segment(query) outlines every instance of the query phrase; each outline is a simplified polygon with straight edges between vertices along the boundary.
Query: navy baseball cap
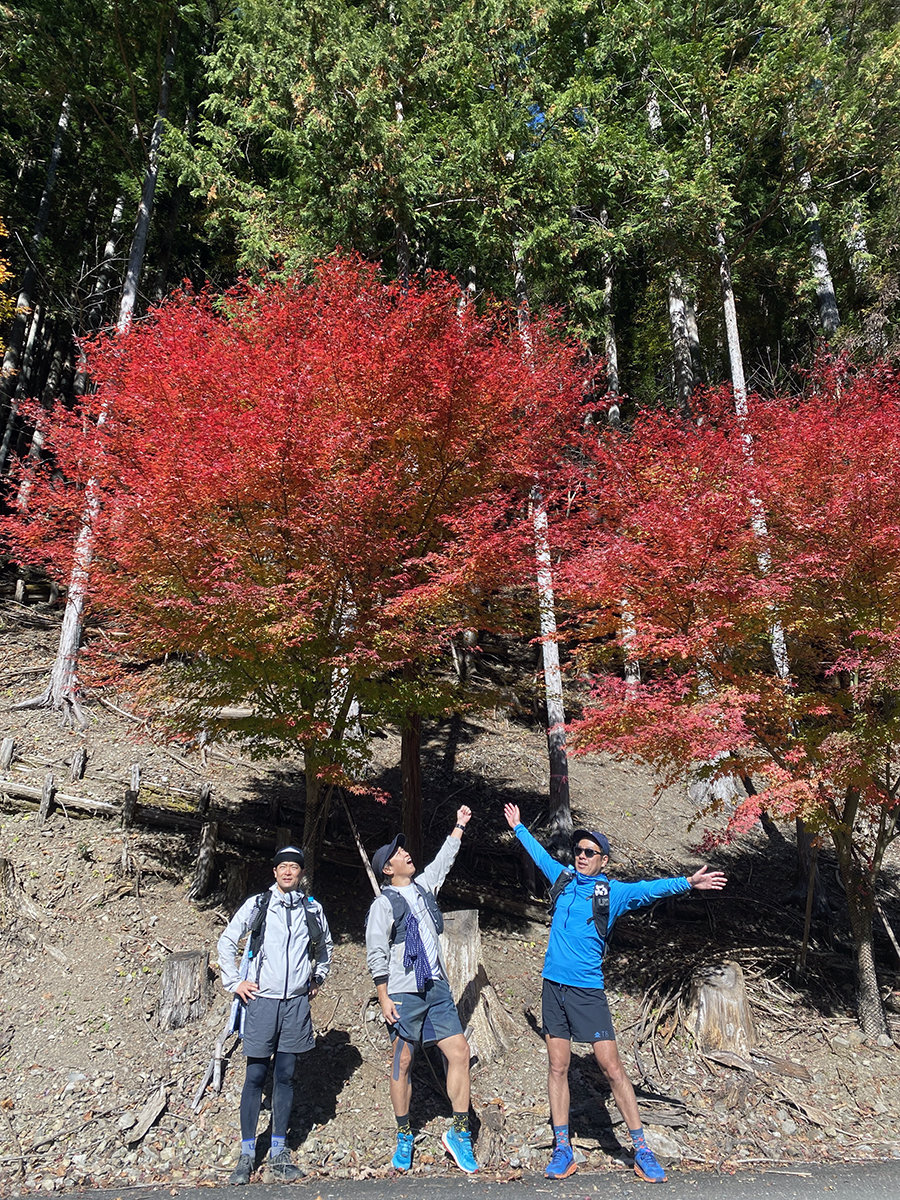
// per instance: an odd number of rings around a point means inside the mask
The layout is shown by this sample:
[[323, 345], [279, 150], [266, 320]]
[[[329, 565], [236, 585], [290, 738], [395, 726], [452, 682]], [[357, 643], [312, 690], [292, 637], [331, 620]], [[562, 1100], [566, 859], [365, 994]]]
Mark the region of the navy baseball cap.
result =
[[606, 836], [602, 833], [585, 829], [578, 829], [573, 832], [572, 838], [573, 840], [573, 848], [581, 838], [587, 838], [595, 842], [605, 856], [609, 857], [611, 853], [609, 841]]
[[372, 856], [372, 868], [377, 879], [383, 875], [384, 869], [388, 862], [393, 856], [398, 848], [405, 846], [405, 836], [401, 833], [396, 836], [392, 841], [378, 848]]
[[291, 862], [299, 865], [302, 869], [305, 865], [305, 862], [303, 850], [292, 845], [288, 845], [277, 851], [273, 858], [273, 867], [276, 867], [282, 863], [287, 862]]

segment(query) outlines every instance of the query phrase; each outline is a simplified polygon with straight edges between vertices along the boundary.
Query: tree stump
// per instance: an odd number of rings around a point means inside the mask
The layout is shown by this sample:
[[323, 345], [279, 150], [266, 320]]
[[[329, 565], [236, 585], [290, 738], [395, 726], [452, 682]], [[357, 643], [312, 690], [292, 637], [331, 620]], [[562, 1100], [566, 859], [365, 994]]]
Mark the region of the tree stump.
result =
[[76, 782], [84, 778], [88, 756], [85, 748], [81, 747], [75, 751], [71, 760], [69, 777], [71, 782]]
[[245, 859], [229, 861], [226, 868], [225, 877], [225, 889], [224, 906], [229, 913], [233, 913], [248, 896], [248, 865]]
[[744, 1057], [759, 1042], [746, 993], [743, 973], [739, 963], [724, 961], [700, 967], [692, 977], [689, 1007], [685, 1024], [703, 1050], [728, 1050]]
[[38, 819], [39, 825], [43, 826], [46, 820], [49, 815], [55, 791], [55, 784], [53, 772], [48, 772], [45, 776], [42, 789], [38, 815]]
[[210, 996], [209, 979], [209, 951], [196, 950], [173, 953], [164, 963], [160, 986], [159, 1023], [162, 1029], [176, 1029], [200, 1019], [208, 1009]]
[[471, 909], [444, 913], [445, 925], [442, 944], [450, 988], [456, 1000], [461, 1022], [473, 1056], [482, 1062], [490, 1061], [505, 1054], [522, 1037], [522, 1030], [505, 1009], [490, 982], [484, 965], [478, 911]]
[[198, 900], [208, 893], [215, 863], [218, 834], [218, 822], [212, 821], [204, 823], [201, 831], [199, 852], [196, 860], [194, 877], [188, 892], [188, 898], [192, 900]]
[[208, 782], [204, 782], [199, 789], [198, 806], [198, 815], [205, 817], [209, 810], [212, 792], [212, 785]]
[[15, 755], [15, 741], [13, 737], [6, 737], [0, 743], [0, 770], [5, 771], [9, 769]]

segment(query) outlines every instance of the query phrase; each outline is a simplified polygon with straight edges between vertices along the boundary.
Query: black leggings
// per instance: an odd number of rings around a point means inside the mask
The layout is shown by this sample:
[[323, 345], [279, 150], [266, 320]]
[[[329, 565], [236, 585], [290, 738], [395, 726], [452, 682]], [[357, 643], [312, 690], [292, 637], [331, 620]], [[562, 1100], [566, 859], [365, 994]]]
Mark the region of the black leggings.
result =
[[[293, 1053], [276, 1052], [274, 1059], [272, 1102], [272, 1137], [286, 1137], [293, 1100], [293, 1078], [297, 1055]], [[248, 1057], [246, 1063], [246, 1075], [241, 1097], [240, 1114], [242, 1140], [250, 1140], [256, 1136], [263, 1089], [271, 1059]]]

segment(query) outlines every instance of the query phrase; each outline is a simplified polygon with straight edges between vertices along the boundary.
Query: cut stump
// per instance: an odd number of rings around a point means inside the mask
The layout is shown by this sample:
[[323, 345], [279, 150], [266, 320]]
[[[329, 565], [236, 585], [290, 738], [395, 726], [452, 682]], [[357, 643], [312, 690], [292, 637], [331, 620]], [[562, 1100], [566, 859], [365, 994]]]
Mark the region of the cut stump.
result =
[[208, 1009], [210, 996], [209, 979], [209, 951], [196, 950], [173, 953], [164, 964], [160, 986], [159, 1019], [160, 1028], [177, 1029], [201, 1018]]
[[748, 1001], [742, 969], [737, 962], [723, 961], [706, 965], [695, 972], [692, 979], [688, 1012], [685, 1023], [688, 1030], [694, 1035], [701, 1049], [729, 1051], [744, 1056], [758, 1044], [758, 1037]]
[[484, 1062], [503, 1056], [521, 1037], [523, 1031], [506, 1010], [491, 984], [484, 965], [478, 911], [470, 909], [444, 913], [445, 925], [442, 942], [449, 983], [473, 1057]]

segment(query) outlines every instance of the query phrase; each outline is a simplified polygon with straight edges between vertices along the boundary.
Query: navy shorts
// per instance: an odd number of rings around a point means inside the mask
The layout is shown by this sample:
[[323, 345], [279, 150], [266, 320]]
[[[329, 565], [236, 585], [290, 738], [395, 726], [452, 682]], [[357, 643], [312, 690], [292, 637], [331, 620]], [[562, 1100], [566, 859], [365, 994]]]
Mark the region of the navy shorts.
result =
[[542, 991], [542, 1031], [544, 1035], [587, 1043], [602, 1041], [616, 1041], [611, 1016], [604, 989], [571, 986], [544, 979]]
[[248, 1057], [268, 1058], [278, 1051], [289, 1053], [303, 1053], [312, 1049], [315, 1043], [308, 997], [303, 994], [284, 999], [256, 996], [247, 1003], [243, 1031], [243, 1054]]
[[447, 982], [442, 979], [427, 981], [424, 992], [409, 992], [389, 994], [399, 1014], [399, 1022], [387, 1026], [392, 1039], [399, 1037], [408, 1042], [428, 1045], [463, 1032], [457, 1009]]

